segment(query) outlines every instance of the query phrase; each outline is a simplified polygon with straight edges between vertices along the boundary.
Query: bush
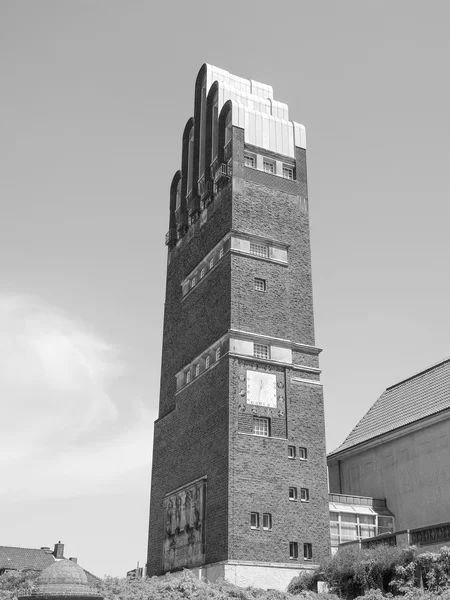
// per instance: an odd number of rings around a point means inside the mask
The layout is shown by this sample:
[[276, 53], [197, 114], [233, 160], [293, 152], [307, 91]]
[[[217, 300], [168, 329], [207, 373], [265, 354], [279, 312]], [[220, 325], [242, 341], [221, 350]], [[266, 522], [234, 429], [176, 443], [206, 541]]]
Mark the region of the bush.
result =
[[288, 586], [287, 591], [289, 593], [297, 595], [302, 592], [309, 591], [317, 591], [317, 573], [312, 573], [307, 572], [293, 578]]
[[40, 574], [40, 572], [32, 571], [7, 571], [0, 576], [0, 600], [16, 600], [20, 596], [30, 594], [33, 588], [34, 582]]

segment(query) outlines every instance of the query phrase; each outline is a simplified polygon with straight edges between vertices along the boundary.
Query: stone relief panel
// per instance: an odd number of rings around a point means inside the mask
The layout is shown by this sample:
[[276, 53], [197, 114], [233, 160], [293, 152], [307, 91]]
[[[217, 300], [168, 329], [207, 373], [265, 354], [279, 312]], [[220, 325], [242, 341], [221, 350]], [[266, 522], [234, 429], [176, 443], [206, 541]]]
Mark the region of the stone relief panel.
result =
[[165, 497], [164, 504], [165, 532], [163, 546], [163, 570], [167, 571], [204, 564], [205, 558], [205, 539], [204, 535], [205, 529], [206, 487], [206, 480], [200, 480]]

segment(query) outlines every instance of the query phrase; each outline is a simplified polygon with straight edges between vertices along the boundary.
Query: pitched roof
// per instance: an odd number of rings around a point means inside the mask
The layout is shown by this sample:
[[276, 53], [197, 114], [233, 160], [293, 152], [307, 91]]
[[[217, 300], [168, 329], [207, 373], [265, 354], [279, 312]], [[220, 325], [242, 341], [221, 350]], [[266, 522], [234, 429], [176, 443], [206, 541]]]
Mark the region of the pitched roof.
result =
[[342, 444], [327, 456], [332, 455], [378, 436], [450, 408], [450, 359], [447, 359], [413, 376], [387, 388], [351, 432]]
[[3, 546], [0, 546], [0, 569], [24, 570], [29, 569], [39, 571], [44, 569], [55, 561], [55, 558], [50, 550], [23, 548]]

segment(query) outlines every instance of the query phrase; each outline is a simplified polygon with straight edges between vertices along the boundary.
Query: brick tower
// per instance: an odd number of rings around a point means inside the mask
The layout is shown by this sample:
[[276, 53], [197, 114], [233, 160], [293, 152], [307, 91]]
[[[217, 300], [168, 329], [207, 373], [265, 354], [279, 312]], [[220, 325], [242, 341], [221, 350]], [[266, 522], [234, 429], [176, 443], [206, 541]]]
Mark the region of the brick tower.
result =
[[210, 65], [202, 65], [195, 84], [194, 118], [188, 120], [183, 134], [181, 171], [176, 172], [170, 190], [170, 222], [167, 237], [168, 257], [159, 417], [155, 424], [148, 553], [149, 576], [190, 566], [211, 580], [222, 575], [240, 585], [256, 584], [260, 587], [284, 587], [299, 570], [311, 568], [330, 553], [329, 528], [322, 385], [314, 333], [304, 126], [288, 120], [288, 106], [274, 99], [271, 86], [237, 77]]

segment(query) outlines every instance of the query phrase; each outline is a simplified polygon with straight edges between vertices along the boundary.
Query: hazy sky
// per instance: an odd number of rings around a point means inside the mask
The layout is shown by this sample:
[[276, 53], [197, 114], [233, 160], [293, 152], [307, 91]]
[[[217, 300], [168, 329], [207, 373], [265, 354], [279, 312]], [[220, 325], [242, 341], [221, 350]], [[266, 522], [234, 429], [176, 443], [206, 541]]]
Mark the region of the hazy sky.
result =
[[152, 425], [157, 413], [166, 258], [164, 236], [168, 228], [168, 195], [171, 178], [180, 165], [182, 131], [193, 110], [194, 80], [204, 61], [273, 86], [276, 99], [288, 103], [291, 118], [306, 125], [317, 346], [324, 348], [321, 358], [326, 406], [328, 450], [335, 448], [386, 387], [450, 355], [448, 310], [449, 298], [450, 110], [448, 2], [399, 0], [245, 2], [153, 2], [141, 0], [0, 0], [0, 403], [0, 501], [2, 521], [0, 545], [38, 547], [64, 541], [67, 553], [96, 574], [123, 575], [146, 557]]

